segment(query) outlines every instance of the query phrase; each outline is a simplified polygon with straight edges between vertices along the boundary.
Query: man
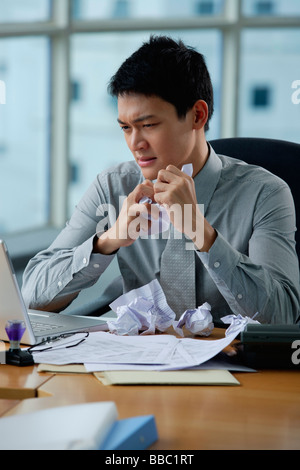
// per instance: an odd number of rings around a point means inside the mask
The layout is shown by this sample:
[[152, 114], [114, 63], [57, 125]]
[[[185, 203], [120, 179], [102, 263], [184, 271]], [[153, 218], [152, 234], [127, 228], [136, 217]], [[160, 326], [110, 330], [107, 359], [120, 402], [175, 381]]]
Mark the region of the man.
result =
[[[110, 169], [98, 176], [77, 207], [67, 226], [49, 248], [32, 259], [24, 274], [23, 295], [29, 307], [59, 311], [68, 306], [81, 290], [94, 284], [105, 270], [113, 258], [117, 256], [125, 292], [146, 284], [156, 278], [160, 281], [167, 298], [178, 318], [183, 311], [206, 302], [211, 304], [214, 321], [229, 313], [238, 313], [252, 317], [263, 323], [295, 323], [299, 312], [299, 270], [295, 247], [295, 217], [292, 197], [288, 186], [280, 179], [262, 169], [228, 157], [216, 155], [205, 136], [213, 110], [213, 94], [211, 82], [203, 56], [194, 50], [167, 37], [151, 37], [149, 41], [124, 62], [110, 82], [110, 93], [118, 98], [118, 121], [134, 160]], [[170, 230], [148, 237], [160, 211], [165, 210], [170, 221]], [[116, 208], [116, 218], [110, 217], [108, 224], [104, 224], [106, 207]], [[188, 163], [192, 165], [192, 176], [182, 171]], [[175, 249], [171, 243], [181, 238], [181, 243]], [[168, 281], [168, 274], [175, 275], [172, 282]], [[125, 199], [119, 209], [120, 195]]]

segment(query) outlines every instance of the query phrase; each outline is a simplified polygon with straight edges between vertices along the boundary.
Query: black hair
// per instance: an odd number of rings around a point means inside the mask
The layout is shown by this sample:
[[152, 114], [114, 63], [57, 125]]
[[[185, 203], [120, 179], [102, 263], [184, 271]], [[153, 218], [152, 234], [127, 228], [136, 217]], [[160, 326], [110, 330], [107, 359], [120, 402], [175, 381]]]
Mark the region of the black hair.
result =
[[209, 121], [214, 111], [213, 94], [213, 89], [210, 76], [205, 61], [204, 56], [191, 47], [187, 46], [180, 40], [177, 42], [168, 36], [151, 36], [149, 41], [145, 43], [124, 62], [109, 82], [108, 90], [111, 95], [116, 97], [131, 93], [139, 93], [148, 96], [157, 96], [174, 105], [179, 118], [184, 118], [189, 110], [193, 107], [196, 101], [200, 99], [205, 101], [208, 106], [208, 119], [204, 129], [209, 130]]

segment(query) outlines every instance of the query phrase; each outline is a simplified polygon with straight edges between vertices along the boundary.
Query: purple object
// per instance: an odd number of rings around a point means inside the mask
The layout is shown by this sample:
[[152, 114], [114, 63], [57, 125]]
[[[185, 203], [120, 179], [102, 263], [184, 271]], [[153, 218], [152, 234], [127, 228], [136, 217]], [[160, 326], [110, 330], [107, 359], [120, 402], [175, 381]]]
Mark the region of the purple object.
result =
[[10, 341], [13, 342], [20, 342], [26, 329], [25, 323], [23, 321], [17, 320], [15, 321], [8, 321], [5, 328], [7, 334]]

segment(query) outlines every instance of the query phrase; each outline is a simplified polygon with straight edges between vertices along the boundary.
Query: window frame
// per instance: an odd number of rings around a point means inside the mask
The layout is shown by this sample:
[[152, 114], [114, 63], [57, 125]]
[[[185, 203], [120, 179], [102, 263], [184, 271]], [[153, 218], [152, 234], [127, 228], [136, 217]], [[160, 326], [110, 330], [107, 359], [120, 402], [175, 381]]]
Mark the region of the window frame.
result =
[[50, 156], [51, 166], [49, 227], [60, 228], [64, 225], [68, 216], [67, 205], [69, 177], [69, 141], [71, 84], [70, 69], [70, 39], [73, 34], [98, 33], [110, 31], [115, 32], [153, 30], [209, 29], [213, 28], [220, 31], [223, 39], [222, 46], [222, 60], [221, 119], [220, 138], [235, 137], [238, 132], [238, 94], [240, 82], [240, 75], [241, 37], [243, 30], [251, 28], [288, 28], [300, 26], [300, 17], [254, 16], [245, 17], [242, 13], [242, 0], [224, 0], [224, 14], [220, 16], [207, 16], [188, 18], [139, 19], [83, 20], [76, 20], [72, 18], [72, 0], [52, 0], [52, 16], [48, 21], [19, 23], [1, 23], [0, 38], [30, 36], [46, 36], [50, 39], [51, 49], [51, 103]]

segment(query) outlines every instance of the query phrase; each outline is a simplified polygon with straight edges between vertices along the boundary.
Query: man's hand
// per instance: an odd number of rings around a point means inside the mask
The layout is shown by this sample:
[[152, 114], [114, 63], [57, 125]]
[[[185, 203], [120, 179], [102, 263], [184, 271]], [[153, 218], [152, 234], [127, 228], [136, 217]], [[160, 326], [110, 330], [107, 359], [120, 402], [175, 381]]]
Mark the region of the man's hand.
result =
[[153, 182], [147, 180], [136, 187], [133, 192], [128, 195], [124, 202], [119, 215], [114, 225], [98, 237], [95, 237], [94, 246], [94, 252], [105, 254], [110, 254], [122, 247], [129, 246], [140, 236], [141, 229], [147, 233], [152, 223], [148, 219], [148, 217], [144, 217], [140, 214], [144, 213], [153, 215], [153, 206], [150, 204], [139, 204], [139, 202], [143, 197], [147, 197], [153, 200], [154, 196]]
[[201, 212], [197, 201], [195, 188], [193, 179], [181, 171], [173, 165], [169, 165], [165, 170], [159, 170], [157, 181], [154, 185], [154, 200], [165, 207], [168, 212], [170, 219], [176, 230], [183, 233], [192, 240], [198, 250], [204, 251], [208, 251], [214, 242], [216, 237], [215, 231], [206, 220]]

